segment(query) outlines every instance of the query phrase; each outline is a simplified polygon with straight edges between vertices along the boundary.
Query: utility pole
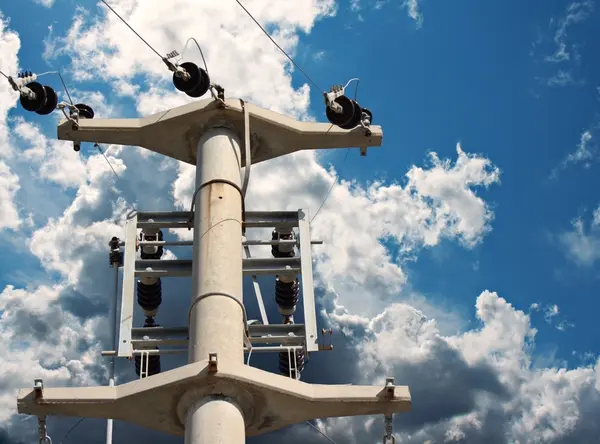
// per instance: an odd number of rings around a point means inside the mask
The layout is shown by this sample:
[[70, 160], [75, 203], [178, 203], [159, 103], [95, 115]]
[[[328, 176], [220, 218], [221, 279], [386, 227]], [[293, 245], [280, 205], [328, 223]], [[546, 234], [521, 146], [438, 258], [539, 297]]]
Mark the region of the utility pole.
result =
[[[244, 351], [244, 329], [242, 303], [242, 231], [241, 158], [240, 143], [235, 132], [225, 124], [213, 127], [203, 134], [197, 144], [197, 156], [194, 231], [192, 286], [192, 304], [190, 310], [189, 363], [205, 360], [209, 353], [216, 353], [219, 359], [243, 365]], [[196, 400], [187, 412], [185, 420], [186, 443], [208, 444], [222, 442], [243, 443], [245, 436], [245, 424], [242, 410], [233, 399], [219, 394]]]
[[[382, 128], [370, 125], [370, 112], [362, 109], [362, 118], [368, 118], [366, 127], [358, 116], [353, 124], [332, 125], [324, 123], [302, 122], [236, 99], [225, 99], [222, 93], [217, 97], [201, 100], [144, 118], [116, 119], [67, 118], [58, 124], [58, 139], [74, 141], [74, 148], [85, 142], [139, 146], [196, 166], [196, 185], [191, 212], [137, 212], [127, 220], [124, 244], [123, 281], [117, 347], [102, 354], [139, 359], [140, 379], [116, 386], [45, 388], [40, 380], [32, 389], [19, 390], [17, 411], [44, 418], [48, 415], [118, 419], [186, 438], [185, 444], [242, 444], [247, 436], [258, 435], [306, 420], [340, 416], [385, 414], [388, 433], [383, 442], [392, 442], [390, 414], [409, 411], [411, 402], [408, 386], [395, 386], [392, 377], [383, 386], [332, 385], [310, 384], [299, 381], [298, 360], [327, 347], [318, 343], [312, 279], [311, 241], [308, 214], [305, 210], [271, 212], [246, 210], [243, 202], [248, 174], [250, 165], [301, 150], [359, 147], [364, 155], [367, 147], [382, 145]], [[292, 294], [293, 304], [278, 303], [284, 324], [249, 323], [242, 296], [242, 275], [277, 274], [277, 298]], [[191, 276], [193, 283], [188, 326], [181, 328], [163, 328], [152, 323], [160, 300], [160, 277]], [[185, 245], [183, 241], [163, 241], [161, 228], [192, 228], [194, 232], [192, 260], [160, 260], [163, 245]], [[288, 378], [245, 365], [243, 352], [278, 351], [281, 365], [289, 372]], [[169, 352], [167, 345], [187, 343], [188, 364], [162, 373], [157, 354]], [[359, 104], [337, 94], [327, 113], [349, 111], [344, 119], [361, 114]], [[143, 328], [132, 328], [134, 277], [138, 277], [138, 300], [148, 318]], [[247, 228], [275, 227], [272, 241], [246, 241], [244, 235]], [[243, 257], [245, 245], [272, 245], [273, 259]], [[295, 275], [301, 275], [304, 304], [304, 324], [292, 323], [299, 283]], [[159, 292], [152, 305], [148, 295], [151, 287]], [[145, 248], [161, 249], [159, 253], [144, 256]], [[290, 365], [280, 359], [287, 349]], [[142, 249], [142, 260], [135, 259], [138, 247]], [[300, 257], [294, 257], [294, 247], [300, 251]], [[257, 291], [259, 306], [263, 306], [262, 298]]]

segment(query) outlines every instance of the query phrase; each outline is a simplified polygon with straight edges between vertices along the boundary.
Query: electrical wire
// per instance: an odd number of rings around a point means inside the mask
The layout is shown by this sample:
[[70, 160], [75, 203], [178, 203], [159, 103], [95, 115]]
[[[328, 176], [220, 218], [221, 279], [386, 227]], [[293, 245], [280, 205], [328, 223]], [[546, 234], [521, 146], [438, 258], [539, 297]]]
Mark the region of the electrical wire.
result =
[[105, 0], [101, 0], [124, 24], [143, 42], [162, 60], [166, 58], [162, 55], [157, 51], [128, 24], [127, 21], [120, 16]]
[[190, 37], [186, 42], [182, 51], [181, 55], [177, 60], [177, 64], [182, 60], [188, 45], [190, 41], [194, 41], [199, 51], [203, 61], [205, 69], [206, 72], [210, 79], [210, 77], [209, 72], [205, 58], [202, 50], [201, 47], [198, 42], [194, 37]]
[[73, 105], [73, 101], [67, 87], [61, 74], [57, 71], [49, 71], [37, 75], [37, 77], [40, 77], [44, 75], [50, 74], [54, 74], [58, 75], [62, 84], [66, 94], [69, 100], [71, 105]]
[[71, 427], [63, 437], [59, 443], [59, 444], [63, 444], [65, 440], [74, 429], [86, 419], [87, 418], [81, 418], [80, 420]]
[[[121, 178], [118, 174], [105, 154], [101, 148], [98, 144], [99, 143], [94, 143], [94, 145], [102, 155], [108, 164], [115, 176], [118, 182]], [[137, 210], [133, 204], [129, 204], [132, 211], [127, 215], [128, 219], [130, 215], [134, 213], [137, 213]]]
[[[312, 223], [319, 213], [327, 201], [331, 193], [333, 188], [336, 184], [339, 177], [339, 170], [338, 168], [338, 173], [335, 178], [328, 191], [324, 199], [315, 214], [311, 219], [308, 225], [312, 224]], [[343, 160], [341, 166], [343, 166], [348, 156], [350, 149], [351, 148], [348, 148], [345, 155]]]
[[117, 180], [121, 180], [120, 179], [119, 175], [118, 175], [110, 162], [105, 154], [102, 150], [100, 146], [96, 143], [95, 142], [94, 147], [96, 147], [105, 159], [115, 176], [116, 176]]
[[285, 50], [281, 48], [264, 28], [253, 16], [246, 8], [241, 2], [240, 0], [235, 0], [238, 4], [247, 14], [263, 32], [271, 41], [288, 59], [292, 63], [318, 90], [323, 91], [313, 79], [301, 68]]
[[317, 427], [308, 421], [306, 421], [304, 422], [315, 430], [332, 443], [335, 444], [337, 444], [336, 441], [335, 441], [323, 432]]

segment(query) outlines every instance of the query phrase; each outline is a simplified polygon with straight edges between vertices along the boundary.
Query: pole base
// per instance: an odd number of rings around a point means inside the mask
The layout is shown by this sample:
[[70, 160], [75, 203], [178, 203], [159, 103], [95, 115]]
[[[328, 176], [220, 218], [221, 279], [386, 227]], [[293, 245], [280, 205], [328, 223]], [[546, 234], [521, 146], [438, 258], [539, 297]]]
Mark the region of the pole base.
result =
[[18, 412], [40, 416], [52, 415], [97, 418], [110, 418], [124, 421], [174, 435], [183, 436], [186, 411], [197, 401], [211, 395], [220, 395], [230, 397], [242, 408], [247, 436], [255, 436], [307, 420], [319, 418], [381, 414], [410, 411], [411, 397], [407, 386], [378, 386], [336, 385], [310, 384], [237, 363], [219, 361], [217, 370], [206, 360], [186, 365], [160, 374], [113, 387], [102, 386], [92, 387], [44, 388], [41, 394], [32, 389], [20, 389], [18, 396]]

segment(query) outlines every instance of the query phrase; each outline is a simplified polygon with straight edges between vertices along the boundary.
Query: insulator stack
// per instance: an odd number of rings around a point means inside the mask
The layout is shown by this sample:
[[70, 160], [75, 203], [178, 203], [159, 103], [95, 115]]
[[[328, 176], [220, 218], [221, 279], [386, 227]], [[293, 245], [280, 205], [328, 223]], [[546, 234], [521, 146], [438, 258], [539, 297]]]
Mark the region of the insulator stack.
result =
[[141, 308], [143, 309], [145, 316], [150, 318], [155, 316], [162, 301], [162, 284], [160, 278], [142, 277], [137, 283], [137, 301]]
[[[156, 354], [150, 354], [146, 356], [148, 366], [147, 369], [148, 371], [146, 376], [151, 376], [160, 373], [161, 370], [160, 355]], [[142, 369], [141, 355], [134, 356], [135, 369], [137, 376], [140, 376], [142, 370], [147, 370], [144, 368]], [[159, 324], [156, 324], [152, 318], [147, 318], [144, 323], [144, 328], [151, 327], [159, 327]], [[146, 349], [152, 349], [157, 350], [159, 347], [146, 347]]]
[[300, 289], [299, 278], [293, 276], [280, 275], [282, 276], [276, 276], [275, 289], [275, 298], [280, 314], [286, 317], [292, 316], [295, 312], [299, 297]]
[[368, 128], [372, 123], [373, 117], [372, 113], [369, 109], [361, 107], [357, 101], [351, 99], [344, 95], [345, 89], [340, 84], [332, 87], [331, 92], [325, 94], [326, 110], [327, 119], [334, 125], [346, 130], [350, 130], [360, 125], [366, 127], [369, 134]]
[[[293, 243], [289, 243], [291, 244], [272, 245], [271, 250], [273, 257], [279, 258], [295, 257], [294, 245]], [[281, 230], [274, 229], [272, 233], [272, 241], [283, 240], [294, 240], [295, 236], [293, 231], [284, 232]]]
[[297, 350], [294, 352], [283, 351], [279, 353], [279, 368], [282, 375], [291, 377], [291, 378], [299, 380], [305, 364], [305, 357], [304, 350]]
[[118, 237], [113, 237], [109, 242], [110, 251], [109, 254], [109, 262], [112, 268], [119, 267], [123, 262], [123, 252], [120, 251], [120, 241]]
[[44, 116], [55, 110], [58, 103], [58, 97], [53, 88], [47, 85], [43, 85], [34, 80], [38, 77], [30, 71], [26, 71], [23, 73], [19, 73], [19, 78], [23, 82], [29, 82], [25, 84], [25, 89], [21, 89], [21, 95], [20, 99], [21, 105], [25, 110]]
[[172, 80], [175, 88], [191, 97], [196, 98], [203, 96], [210, 89], [210, 79], [207, 72], [203, 69], [198, 67], [194, 62], [184, 62], [177, 66], [176, 70], [173, 74]]
[[[153, 246], [141, 245], [141, 259], [145, 260], [148, 259], [160, 259], [164, 252], [163, 246]], [[146, 228], [142, 230], [139, 236], [139, 241], [163, 241], [163, 235], [162, 230], [154, 228]], [[150, 219], [149, 222], [153, 222]]]

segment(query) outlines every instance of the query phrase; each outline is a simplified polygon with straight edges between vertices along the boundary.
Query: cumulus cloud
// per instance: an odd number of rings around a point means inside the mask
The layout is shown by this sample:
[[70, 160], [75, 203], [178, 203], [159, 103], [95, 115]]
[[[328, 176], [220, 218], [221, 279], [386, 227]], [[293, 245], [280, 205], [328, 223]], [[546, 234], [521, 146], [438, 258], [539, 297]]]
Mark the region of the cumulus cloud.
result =
[[[464, 441], [469, 442], [566, 442], [574, 437], [596, 436], [599, 427], [594, 424], [597, 410], [600, 406], [599, 363], [596, 357], [592, 363], [572, 370], [558, 367], [537, 367], [532, 357], [536, 329], [532, 327], [529, 315], [517, 309], [497, 294], [486, 290], [478, 296], [474, 309], [481, 327], [451, 336], [442, 336], [435, 322], [408, 304], [393, 304], [372, 319], [358, 316], [331, 318], [335, 325], [346, 324], [355, 330], [359, 324], [363, 334], [352, 339], [360, 357], [359, 366], [364, 383], [381, 382], [386, 375], [396, 375], [396, 384], [409, 384], [413, 400], [413, 412], [398, 416], [395, 421], [397, 439], [409, 443]], [[321, 423], [322, 428], [339, 442], [359, 443], [383, 434], [382, 420], [363, 420], [344, 418]]]
[[[16, 105], [17, 97], [8, 82], [2, 81], [0, 85], [0, 232], [4, 229], [18, 229], [21, 224], [21, 217], [15, 202], [17, 193], [20, 187], [19, 177], [13, 172], [7, 162], [14, 154], [9, 139], [9, 130], [7, 122], [8, 112]], [[7, 75], [14, 74], [18, 69], [17, 54], [20, 48], [20, 40], [17, 34], [8, 28], [8, 21], [0, 10], [0, 71]]]
[[[403, 263], [448, 238], [469, 249], [481, 242], [492, 227], [493, 214], [480, 192], [499, 182], [500, 172], [487, 157], [468, 153], [458, 144], [454, 159], [442, 159], [432, 152], [426, 165], [412, 166], [400, 181], [366, 184], [336, 180], [336, 171], [323, 165], [319, 153], [303, 152], [253, 167], [247, 205], [249, 209], [273, 210], [307, 208], [314, 214], [331, 188], [331, 194], [312, 226], [313, 237], [325, 240], [325, 246], [315, 248], [315, 267], [322, 317], [347, 334], [345, 342], [332, 357], [315, 358], [348, 365], [323, 365], [313, 372], [319, 381], [380, 383], [387, 374], [395, 375], [399, 384], [410, 384], [414, 400], [414, 412], [396, 418], [399, 438], [406, 442], [460, 439], [497, 442], [535, 437], [550, 440], [597, 428], [591, 414], [598, 411], [598, 364], [571, 369], [535, 367], [532, 353], [535, 332], [529, 317], [492, 291], [484, 291], [476, 301], [477, 328], [459, 333], [444, 333], [435, 309], [422, 302], [422, 312], [405, 296], [407, 276]], [[16, 118], [10, 127], [32, 170], [28, 172], [14, 158], [11, 163], [40, 187], [16, 191], [17, 202], [27, 214], [41, 211], [44, 218], [29, 220], [27, 250], [49, 274], [47, 282], [23, 288], [8, 285], [0, 294], [0, 336], [6, 346], [0, 353], [0, 363], [9, 375], [0, 386], [0, 420], [11, 428], [12, 437], [22, 430], [14, 416], [16, 387], [29, 387], [34, 377], [43, 377], [48, 385], [99, 384], [105, 383], [100, 350], [107, 346], [106, 317], [112, 271], [108, 268], [106, 243], [113, 235], [122, 236], [123, 217], [131, 206], [154, 211], [188, 207], [193, 189], [193, 168], [132, 147], [102, 147], [119, 180], [100, 153], [85, 151], [78, 157], [67, 143], [51, 141], [45, 129]], [[140, 2], [119, 0], [111, 3], [151, 44], [168, 53], [192, 35], [202, 42], [212, 77], [226, 88], [227, 95], [249, 99], [261, 106], [302, 118], [310, 118], [309, 85], [292, 86], [290, 64], [234, 2]], [[157, 58], [109, 11], [78, 9], [70, 28], [64, 33], [53, 30], [46, 55], [71, 68], [78, 96], [92, 102], [103, 115], [149, 113], [188, 102], [188, 97], [172, 92], [167, 71]], [[293, 55], [301, 32], [309, 32], [317, 21], [336, 13], [331, 0], [246, 1], [249, 10], [273, 31], [280, 44]], [[328, 433], [351, 442], [379, 440], [383, 431], [372, 417], [320, 422]], [[160, 313], [163, 325], [180, 325], [185, 321], [190, 282], [164, 285], [170, 308]], [[151, 436], [154, 442], [175, 442], [169, 437], [151, 435], [128, 426], [121, 429], [122, 435]], [[306, 442], [306, 429], [293, 428], [287, 442]], [[130, 366], [119, 373], [120, 383], [133, 377]], [[13, 59], [16, 70], [18, 45], [0, 63]], [[40, 209], [39, 200], [58, 200], [54, 206]], [[35, 206], [28, 206], [24, 195], [38, 198]], [[192, 45], [185, 57], [199, 59]], [[399, 255], [392, 256], [390, 245], [398, 246]], [[52, 199], [42, 193], [60, 189]], [[115, 92], [98, 91], [98, 83]], [[33, 427], [21, 436], [34, 437]], [[95, 434], [87, 442], [104, 441]]]

